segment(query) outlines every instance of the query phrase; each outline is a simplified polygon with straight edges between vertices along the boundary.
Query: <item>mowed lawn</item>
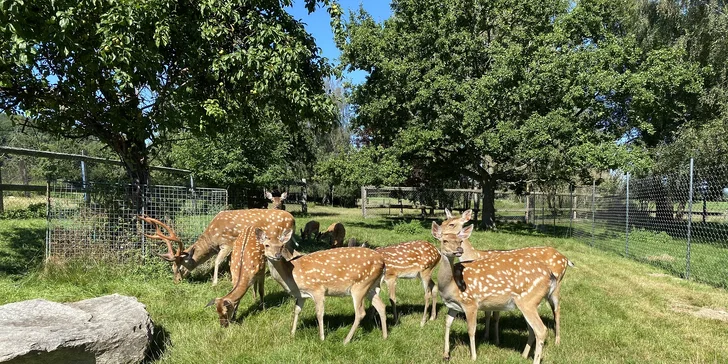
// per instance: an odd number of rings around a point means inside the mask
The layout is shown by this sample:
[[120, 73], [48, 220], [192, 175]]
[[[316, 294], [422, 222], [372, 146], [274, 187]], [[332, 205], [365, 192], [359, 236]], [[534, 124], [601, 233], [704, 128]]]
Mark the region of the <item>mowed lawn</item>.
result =
[[[383, 340], [378, 322], [368, 315], [349, 346], [341, 345], [354, 318], [351, 299], [332, 297], [326, 299], [326, 341], [319, 341], [313, 302], [307, 301], [296, 336], [291, 339], [290, 332], [294, 303], [272, 278], [266, 278], [265, 310], [260, 309], [249, 291], [242, 301], [238, 313], [239, 321], [226, 329], [219, 328], [215, 309], [204, 307], [210, 299], [225, 295], [231, 287], [227, 273], [217, 287], [210, 286], [210, 265], [203, 266], [188, 281], [174, 285], [166, 264], [156, 260], [152, 264], [120, 267], [103, 264], [86, 265], [70, 264], [62, 268], [38, 269], [44, 228], [41, 219], [29, 222], [0, 221], [0, 253], [13, 259], [0, 259], [0, 304], [35, 298], [63, 301], [73, 301], [114, 293], [135, 296], [145, 304], [159, 330], [149, 362], [160, 363], [322, 362], [383, 363], [437, 363], [442, 359], [445, 308], [438, 302], [438, 319], [419, 327], [423, 306], [423, 289], [418, 280], [399, 280], [397, 295], [403, 315], [398, 323], [393, 323], [388, 302], [390, 338]], [[728, 293], [724, 290], [668, 276], [659, 269], [592, 248], [573, 240], [548, 237], [525, 229], [513, 228], [510, 233], [475, 232], [471, 239], [476, 247], [497, 249], [549, 245], [557, 248], [577, 265], [567, 271], [562, 288], [562, 344], [554, 346], [552, 314], [547, 303], [541, 303], [541, 316], [550, 328], [544, 351], [544, 363], [641, 363], [645, 362], [702, 363], [728, 363]], [[321, 222], [322, 229], [339, 220], [346, 226], [347, 236], [379, 246], [421, 238], [435, 243], [429, 232], [429, 221], [408, 223], [380, 218], [362, 219], [357, 209], [312, 208], [309, 217], [298, 217], [296, 223], [299, 230], [311, 218]], [[519, 312], [514, 311], [503, 315], [501, 322], [501, 346], [496, 346], [490, 341], [478, 340], [478, 360], [502, 363], [528, 363], [519, 356], [527, 340], [526, 324]], [[457, 319], [452, 328], [452, 362], [469, 362], [465, 320]], [[302, 243], [301, 250], [310, 251], [322, 247]], [[481, 318], [477, 334], [481, 339], [485, 327]], [[380, 294], [387, 303], [386, 288]]]

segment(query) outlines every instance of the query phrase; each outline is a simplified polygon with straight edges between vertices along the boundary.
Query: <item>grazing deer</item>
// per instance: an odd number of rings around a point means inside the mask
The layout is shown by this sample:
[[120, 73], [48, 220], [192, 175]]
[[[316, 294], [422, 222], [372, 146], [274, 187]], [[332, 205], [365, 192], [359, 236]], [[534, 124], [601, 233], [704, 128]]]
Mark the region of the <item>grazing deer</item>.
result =
[[[179, 241], [180, 250], [177, 254], [171, 251], [171, 244], [167, 244], [171, 253], [160, 256], [166, 260], [172, 262], [174, 280], [177, 284], [184, 276], [216, 254], [212, 284], [216, 285], [218, 281], [218, 274], [219, 266], [233, 249], [234, 243], [247, 225], [252, 225], [260, 227], [271, 234], [278, 233], [284, 229], [294, 229], [295, 221], [291, 214], [281, 210], [251, 209], [247, 210], [234, 210], [222, 211], [215, 216], [203, 233], [192, 246], [186, 249]], [[158, 220], [147, 218], [142, 219], [153, 225], [159, 226]], [[162, 224], [161, 226], [171, 233], [174, 233], [170, 226]], [[161, 236], [152, 238], [164, 240]]]
[[206, 307], [215, 305], [218, 313], [220, 325], [223, 327], [227, 327], [234, 317], [241, 299], [251, 286], [255, 286], [254, 290], [257, 288], [260, 297], [261, 305], [264, 305], [263, 301], [264, 295], [265, 261], [263, 245], [259, 243], [255, 230], [260, 229], [249, 225], [245, 227], [235, 242], [230, 264], [233, 287], [231, 291], [223, 297], [211, 300]]
[[443, 233], [442, 228], [433, 221], [432, 226], [432, 234], [441, 244], [442, 257], [438, 274], [438, 286], [440, 295], [448, 309], [448, 314], [445, 325], [444, 359], [450, 359], [449, 335], [451, 326], [457, 312], [463, 312], [466, 317], [470, 342], [471, 359], [476, 361], [475, 335], [477, 314], [478, 310], [493, 311], [505, 311], [517, 308], [521, 311], [528, 324], [529, 338], [522, 355], [526, 359], [535, 343], [533, 364], [540, 364], [544, 341], [548, 331], [538, 314], [538, 304], [556, 288], [557, 279], [544, 263], [534, 261], [528, 268], [521, 268], [518, 262], [499, 257], [462, 262], [455, 264], [453, 260], [463, 254], [462, 242], [470, 236], [473, 226], [469, 226], [456, 233]]
[[333, 248], [342, 246], [345, 238], [345, 230], [344, 226], [339, 221], [330, 225], [325, 232], [317, 236], [317, 240], [323, 238], [324, 241], [328, 241], [329, 245]]
[[[575, 265], [568, 258], [552, 247], [532, 247], [509, 250], [478, 250], [473, 247], [468, 238], [462, 242], [463, 253], [460, 258], [462, 261], [500, 257], [516, 262], [523, 268], [527, 268], [535, 261], [546, 264], [557, 279], [556, 288], [548, 295], [548, 301], [554, 316], [555, 343], [560, 344], [560, 292], [561, 282], [565, 274], [567, 267]], [[442, 225], [443, 233], [457, 233], [467, 221], [471, 219], [472, 210], [465, 211], [460, 218], [455, 217], [446, 209], [447, 218]], [[489, 336], [491, 315], [495, 323], [495, 344], [499, 345], [499, 330], [498, 326], [500, 316], [498, 312], [486, 312], [486, 329], [485, 338]]]
[[269, 192], [265, 192], [265, 195], [267, 199], [271, 200], [273, 204], [272, 205], [271, 209], [284, 210], [285, 210], [284, 200], [287, 198], [287, 192], [283, 192], [280, 196], [281, 197], [275, 197]]
[[419, 277], [422, 281], [425, 292], [425, 298], [424, 313], [420, 325], [423, 327], [427, 320], [429, 302], [432, 297], [432, 310], [430, 316], [430, 320], [434, 320], [436, 316], [437, 291], [432, 276], [432, 271], [440, 260], [440, 253], [433, 245], [425, 241], [410, 241], [390, 246], [374, 249], [383, 256], [386, 268], [383, 280], [387, 285], [391, 304], [393, 308], [393, 314], [395, 322], [398, 320], [396, 301], [396, 282], [398, 278], [405, 278], [410, 279]]
[[316, 221], [312, 220], [308, 222], [307, 222], [303, 229], [301, 231], [301, 239], [303, 240], [307, 240], [313, 237], [317, 237], [319, 235], [320, 227], [320, 223]]
[[386, 315], [384, 303], [380, 299], [378, 285], [385, 269], [383, 256], [373, 250], [364, 248], [342, 248], [320, 251], [290, 259], [291, 253], [284, 249], [286, 242], [291, 238], [292, 230], [286, 230], [280, 235], [269, 235], [261, 230], [256, 230], [258, 240], [263, 244], [272, 277], [288, 292], [296, 299], [291, 336], [295, 335], [299, 314], [303, 307], [305, 298], [314, 299], [320, 339], [324, 341], [324, 325], [323, 321], [325, 296], [352, 296], [355, 315], [353, 326], [344, 340], [344, 344], [350, 342], [361, 320], [366, 314], [363, 303], [365, 297], [369, 297], [381, 320], [383, 338], [387, 337]]

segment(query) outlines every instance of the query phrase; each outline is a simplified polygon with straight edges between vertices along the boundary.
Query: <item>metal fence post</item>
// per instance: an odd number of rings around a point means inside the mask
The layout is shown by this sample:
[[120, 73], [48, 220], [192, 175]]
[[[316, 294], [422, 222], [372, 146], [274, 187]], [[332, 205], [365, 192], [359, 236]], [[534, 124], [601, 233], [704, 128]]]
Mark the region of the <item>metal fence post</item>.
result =
[[691, 233], [692, 217], [693, 195], [693, 189], [694, 167], [694, 161], [692, 157], [690, 160], [690, 170], [689, 193], [689, 209], [688, 213], [687, 236], [687, 241], [686, 264], [686, 279], [689, 279], [690, 275], [691, 248]]
[[626, 205], [625, 228], [625, 236], [626, 240], [625, 247], [625, 255], [628, 256], [629, 254], [629, 191], [630, 177], [630, 173], [627, 173], [626, 178]]
[[545, 222], [545, 205], [544, 192], [541, 192], [542, 204], [542, 228], [544, 232], [546, 227]]
[[573, 235], [573, 231], [574, 211], [574, 187], [570, 185], [570, 221], [568, 233], [567, 237], [572, 237]]
[[592, 206], [592, 220], [591, 239], [591, 245], [593, 248], [595, 241], [595, 198], [596, 180], [593, 181], [592, 198], [591, 204]]
[[46, 179], [46, 236], [45, 257], [46, 261], [50, 259], [51, 249], [51, 193], [50, 179]]
[[367, 187], [363, 186], [361, 188], [361, 202], [362, 214], [363, 218], [366, 218], [366, 211], [367, 197], [367, 193], [366, 188]]

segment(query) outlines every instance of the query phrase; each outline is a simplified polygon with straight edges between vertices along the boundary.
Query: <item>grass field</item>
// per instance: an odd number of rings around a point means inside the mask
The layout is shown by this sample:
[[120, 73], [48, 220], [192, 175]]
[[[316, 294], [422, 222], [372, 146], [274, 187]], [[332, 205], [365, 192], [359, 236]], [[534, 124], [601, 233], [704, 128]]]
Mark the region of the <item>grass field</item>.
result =
[[[115, 293], [135, 296], [145, 304], [159, 330], [148, 362], [159, 363], [324, 362], [441, 363], [445, 309], [438, 303], [438, 319], [419, 328], [424, 294], [419, 281], [403, 280], [398, 284], [398, 301], [404, 314], [399, 323], [393, 323], [389, 310], [390, 337], [384, 341], [378, 324], [368, 315], [350, 345], [341, 344], [353, 320], [353, 310], [350, 298], [326, 298], [326, 341], [318, 339], [313, 303], [308, 301], [304, 308], [296, 337], [291, 338], [289, 333], [294, 303], [270, 277], [266, 279], [266, 310], [259, 309], [249, 292], [242, 300], [238, 313], [239, 321], [226, 329], [219, 328], [214, 309], [203, 307], [211, 298], [223, 296], [232, 287], [226, 275], [217, 287], [210, 286], [210, 267], [202, 267], [187, 281], [174, 286], [167, 265], [160, 261], [142, 266], [122, 266], [69, 264], [64, 267], [38, 268], [42, 258], [43, 220], [0, 221], [0, 304], [39, 297], [57, 301], [72, 301]], [[547, 245], [556, 247], [577, 265], [565, 275], [562, 290], [562, 344], [555, 347], [551, 329], [544, 350], [544, 363], [728, 363], [728, 341], [724, 339], [728, 328], [728, 291], [668, 276], [662, 269], [622, 258], [616, 254], [595, 249], [574, 240], [548, 237], [525, 228], [515, 227], [509, 233], [475, 232], [471, 239], [477, 247], [494, 249]], [[344, 222], [349, 236], [376, 245], [386, 245], [413, 239], [426, 239], [434, 243], [429, 234], [429, 222], [406, 223], [379, 218], [362, 220], [358, 209], [317, 208], [307, 217], [297, 217], [299, 229], [310, 219], [320, 220], [322, 227], [336, 221]], [[519, 312], [503, 314], [501, 322], [501, 344], [498, 348], [490, 342], [478, 340], [478, 359], [501, 363], [527, 363], [519, 355], [527, 339], [526, 324]], [[465, 322], [459, 319], [453, 324], [452, 357], [454, 362], [469, 362]], [[554, 325], [548, 305], [542, 304], [540, 312], [549, 328]], [[478, 327], [478, 336], [484, 331], [482, 321]], [[304, 245], [301, 250], [314, 249]]]

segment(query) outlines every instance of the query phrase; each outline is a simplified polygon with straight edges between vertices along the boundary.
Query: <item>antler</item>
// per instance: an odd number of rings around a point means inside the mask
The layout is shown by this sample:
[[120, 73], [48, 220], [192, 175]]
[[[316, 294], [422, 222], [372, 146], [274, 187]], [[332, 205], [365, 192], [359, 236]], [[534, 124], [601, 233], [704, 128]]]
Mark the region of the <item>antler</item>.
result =
[[[180, 239], [177, 236], [174, 230], [166, 224], [156, 219], [146, 216], [141, 215], [137, 218], [155, 226], [156, 230], [155, 235], [147, 234], [143, 234], [150, 239], [156, 239], [163, 240], [166, 244], [168, 248], [168, 253], [159, 255], [166, 259], [172, 261], [181, 256], [184, 249], [184, 245]], [[175, 253], [172, 247], [172, 241], [177, 242], [178, 244], [178, 251]], [[168, 231], [170, 235], [164, 235], [161, 231], [160, 227], [161, 227]]]

